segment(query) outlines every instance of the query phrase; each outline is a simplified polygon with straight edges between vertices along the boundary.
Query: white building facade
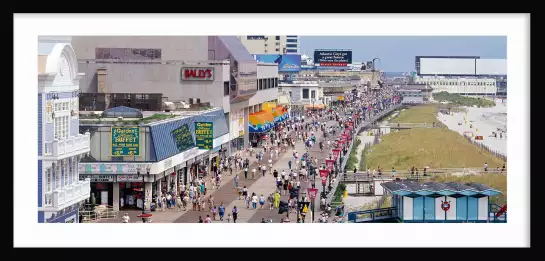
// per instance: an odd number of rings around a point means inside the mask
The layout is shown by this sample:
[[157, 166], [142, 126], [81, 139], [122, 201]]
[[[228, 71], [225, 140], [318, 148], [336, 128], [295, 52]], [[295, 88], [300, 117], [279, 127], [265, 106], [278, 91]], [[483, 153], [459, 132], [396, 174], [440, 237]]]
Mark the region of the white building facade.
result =
[[90, 138], [89, 133], [79, 134], [78, 104], [79, 80], [83, 75], [79, 73], [76, 56], [69, 41], [40, 39], [38, 50], [38, 223], [78, 223], [78, 209], [81, 202], [89, 198], [90, 194], [90, 180], [79, 180], [78, 163], [83, 155], [89, 152]]
[[254, 54], [300, 54], [300, 37], [295, 35], [280, 36], [252, 35], [246, 36], [237, 36], [243, 44], [245, 46], [249, 53]]
[[420, 84], [427, 84], [433, 89], [432, 93], [444, 92], [442, 91], [463, 95], [470, 95], [474, 96], [489, 95], [495, 95], [497, 91], [496, 79], [492, 78], [470, 78], [464, 77], [456, 78], [434, 77], [418, 77], [415, 79], [415, 83]]
[[325, 104], [323, 99], [324, 99], [323, 89], [317, 81], [295, 81], [288, 83], [279, 83], [279, 92], [286, 94], [296, 103], [308, 105]]

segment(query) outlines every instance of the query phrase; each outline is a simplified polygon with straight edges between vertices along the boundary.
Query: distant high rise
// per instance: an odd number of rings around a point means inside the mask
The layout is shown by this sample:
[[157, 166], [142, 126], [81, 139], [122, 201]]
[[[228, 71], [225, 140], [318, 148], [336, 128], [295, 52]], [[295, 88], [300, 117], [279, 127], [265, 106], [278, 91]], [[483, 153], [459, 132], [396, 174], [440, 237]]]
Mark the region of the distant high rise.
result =
[[300, 54], [300, 45], [299, 36], [294, 35], [282, 36], [276, 36], [254, 35], [249, 35], [247, 36], [237, 36], [243, 44], [251, 54]]

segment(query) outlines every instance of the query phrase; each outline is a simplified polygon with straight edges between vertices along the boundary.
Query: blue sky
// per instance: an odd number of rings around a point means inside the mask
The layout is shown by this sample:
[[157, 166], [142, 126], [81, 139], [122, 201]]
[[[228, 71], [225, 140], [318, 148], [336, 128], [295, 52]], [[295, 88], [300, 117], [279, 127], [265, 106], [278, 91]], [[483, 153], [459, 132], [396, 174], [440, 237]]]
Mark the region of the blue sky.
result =
[[314, 49], [352, 49], [353, 53], [353, 61], [370, 61], [376, 57], [380, 58], [380, 62], [376, 61], [377, 67], [383, 71], [388, 72], [408, 72], [414, 70], [414, 66], [415, 56], [445, 56], [449, 55], [456, 56], [479, 56], [482, 58], [506, 58], [507, 54], [507, 37], [503, 36], [301, 36], [300, 41], [301, 53], [304, 53], [313, 58]]

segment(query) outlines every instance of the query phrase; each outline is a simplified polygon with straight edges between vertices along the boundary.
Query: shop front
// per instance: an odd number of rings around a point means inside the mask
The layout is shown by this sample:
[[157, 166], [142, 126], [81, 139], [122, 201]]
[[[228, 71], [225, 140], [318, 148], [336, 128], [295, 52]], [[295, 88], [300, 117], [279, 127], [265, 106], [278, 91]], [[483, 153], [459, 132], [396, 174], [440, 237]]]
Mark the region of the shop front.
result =
[[144, 201], [144, 180], [143, 176], [137, 175], [116, 175], [116, 180], [118, 184], [119, 188], [119, 205], [120, 209], [142, 209]]
[[92, 201], [94, 200], [97, 205], [113, 205], [113, 184], [115, 181], [115, 175], [111, 174], [80, 174], [79, 177], [80, 180], [84, 180], [89, 177], [91, 184], [91, 196], [90, 200]]
[[273, 128], [275, 123], [274, 120], [274, 116], [270, 112], [261, 110], [261, 111], [249, 114], [249, 126], [250, 142], [252, 147], [257, 147], [262, 143], [264, 138], [267, 134], [267, 132]]

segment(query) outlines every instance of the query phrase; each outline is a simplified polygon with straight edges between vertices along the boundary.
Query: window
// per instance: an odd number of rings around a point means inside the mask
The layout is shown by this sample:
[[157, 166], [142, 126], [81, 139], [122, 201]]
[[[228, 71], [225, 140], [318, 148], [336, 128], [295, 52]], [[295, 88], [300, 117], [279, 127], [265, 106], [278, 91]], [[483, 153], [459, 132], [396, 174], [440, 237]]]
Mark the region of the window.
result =
[[247, 36], [247, 40], [264, 40], [265, 38], [265, 36]]
[[298, 44], [286, 44], [286, 47], [297, 48], [298, 46]]
[[308, 99], [309, 97], [309, 89], [305, 89], [307, 88], [303, 89], [302, 90], [302, 98], [304, 99]]
[[57, 163], [55, 169], [55, 189], [60, 189], [61, 187], [61, 172], [60, 165], [61, 164]]
[[295, 49], [288, 49], [287, 48], [286, 53], [297, 53], [297, 50]]
[[316, 98], [316, 92], [317, 91], [313, 90], [311, 92], [311, 98], [314, 99]]
[[56, 115], [54, 124], [55, 132], [55, 139], [62, 139], [67, 138], [68, 134], [68, 120], [69, 116], [57, 116]]
[[298, 42], [297, 39], [287, 39], [286, 42], [293, 43], [297, 43]]
[[276, 46], [280, 46], [280, 43], [278, 42], [275, 43]]
[[276, 48], [275, 51], [279, 52], [281, 50], [278, 48]]
[[229, 81], [224, 81], [224, 96], [225, 96], [229, 95], [230, 91], [229, 93]]
[[79, 176], [78, 163], [77, 158], [74, 158], [72, 161], [72, 167], [71, 171], [72, 175], [72, 183], [75, 183], [79, 181]]
[[63, 167], [62, 177], [63, 179], [63, 186], [68, 186], [69, 182], [68, 173], [68, 160], [64, 160], [62, 161]]
[[142, 60], [157, 59], [161, 59], [161, 55], [162, 53], [161, 49], [136, 48], [95, 48], [95, 59], [108, 59], [131, 60]]
[[276, 36], [275, 39], [276, 40], [280, 41], [278, 40], [280, 40], [280, 36]]
[[54, 132], [55, 139], [62, 139], [67, 137], [68, 135], [68, 126], [70, 111], [69, 113], [70, 106], [70, 102], [68, 101], [59, 101], [54, 104], [54, 112], [55, 116], [54, 123], [54, 128], [55, 134]]
[[47, 168], [46, 171], [46, 193], [51, 192], [52, 192], [52, 170], [51, 168]]
[[292, 95], [292, 92], [290, 90], [289, 92], [289, 96], [291, 99]]

